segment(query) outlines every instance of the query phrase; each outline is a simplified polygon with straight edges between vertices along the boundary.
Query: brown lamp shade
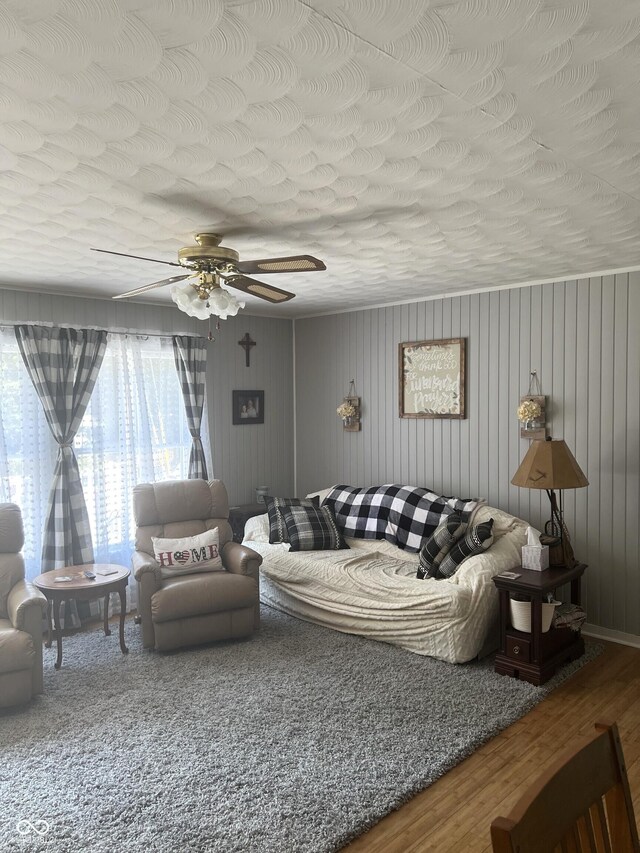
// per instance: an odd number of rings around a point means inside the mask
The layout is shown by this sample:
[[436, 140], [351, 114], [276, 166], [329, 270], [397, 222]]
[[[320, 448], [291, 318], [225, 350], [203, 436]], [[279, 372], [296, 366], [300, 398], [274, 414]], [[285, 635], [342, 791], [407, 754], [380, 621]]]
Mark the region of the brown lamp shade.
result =
[[535, 489], [558, 490], [580, 488], [588, 485], [588, 481], [573, 455], [563, 440], [556, 440], [549, 439], [532, 441], [528, 451], [511, 481], [516, 486]]

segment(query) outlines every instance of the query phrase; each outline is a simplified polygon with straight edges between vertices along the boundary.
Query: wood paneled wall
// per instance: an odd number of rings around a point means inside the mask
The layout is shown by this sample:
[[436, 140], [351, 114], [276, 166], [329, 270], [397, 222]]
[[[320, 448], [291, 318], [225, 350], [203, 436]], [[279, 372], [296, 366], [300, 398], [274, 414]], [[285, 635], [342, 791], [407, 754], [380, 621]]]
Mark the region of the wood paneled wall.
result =
[[[586, 600], [589, 624], [640, 636], [639, 460], [640, 400], [640, 273], [521, 288], [301, 320], [295, 322], [297, 453], [297, 495], [340, 481], [362, 485], [396, 481], [425, 485], [447, 494], [481, 497], [540, 526], [548, 516], [547, 496], [509, 485], [528, 444], [520, 437], [515, 408], [528, 383], [530, 370], [537, 369], [548, 401], [549, 433], [565, 439], [591, 482], [588, 488], [566, 493], [567, 519], [578, 557], [588, 562]], [[255, 486], [270, 485], [273, 494], [293, 494], [293, 371], [291, 322], [242, 314], [223, 322], [210, 347], [207, 383], [214, 473], [226, 483], [232, 503], [253, 502]], [[467, 340], [467, 417], [464, 421], [400, 419], [398, 415], [397, 346], [400, 341], [466, 336]], [[205, 333], [205, 326], [171, 307], [0, 290], [0, 322], [53, 322], [157, 333]], [[265, 425], [231, 425], [231, 392], [234, 388], [265, 390]], [[345, 433], [335, 412], [353, 377], [363, 404], [363, 427], [360, 433]], [[248, 331], [256, 343], [247, 369], [243, 350], [236, 342]]]
[[[290, 494], [293, 489], [293, 380], [292, 321], [252, 316], [242, 312], [238, 316], [222, 321], [208, 352], [207, 387], [211, 449], [215, 477], [223, 480], [227, 487], [231, 504], [255, 502], [255, 486], [270, 485], [273, 493]], [[0, 323], [43, 322], [162, 334], [191, 333], [207, 337], [206, 323], [190, 318], [173, 306], [166, 306], [0, 289]], [[265, 391], [265, 425], [232, 426], [231, 402], [233, 389], [256, 389]], [[257, 344], [252, 350], [250, 367], [245, 367], [245, 352], [237, 343], [247, 330]]]
[[[565, 439], [590, 481], [589, 487], [565, 494], [566, 517], [577, 557], [590, 564], [585, 583], [588, 623], [640, 636], [640, 581], [639, 548], [640, 272], [498, 291], [295, 321], [297, 456], [297, 494], [302, 494], [339, 482], [360, 486], [396, 482], [426, 486], [447, 495], [478, 496], [541, 527], [549, 514], [547, 494], [515, 487], [509, 483], [529, 444], [520, 438], [516, 410], [521, 395], [527, 391], [530, 371], [536, 369], [548, 400], [548, 425], [551, 436]], [[467, 337], [466, 420], [401, 419], [398, 414], [397, 347], [401, 341]], [[344, 432], [335, 410], [354, 378], [362, 403], [362, 432]]]
[[[246, 315], [242, 313], [221, 323], [221, 329], [209, 351], [211, 378], [209, 389], [211, 433], [216, 474], [226, 483], [232, 484], [229, 492], [232, 503], [254, 503], [256, 486], [269, 486], [272, 495], [288, 495], [293, 493], [293, 439], [293, 321]], [[232, 425], [231, 399], [233, 390], [264, 390], [265, 406], [265, 424]], [[251, 349], [250, 366], [246, 367], [244, 349], [237, 344], [247, 331], [257, 345]]]

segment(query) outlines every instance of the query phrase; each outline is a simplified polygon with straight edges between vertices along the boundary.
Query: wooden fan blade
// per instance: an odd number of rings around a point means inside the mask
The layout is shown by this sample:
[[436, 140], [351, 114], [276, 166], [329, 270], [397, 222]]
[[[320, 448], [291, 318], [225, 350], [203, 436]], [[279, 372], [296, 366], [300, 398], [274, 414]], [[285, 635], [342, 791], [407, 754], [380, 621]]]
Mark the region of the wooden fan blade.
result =
[[309, 255], [297, 255], [284, 257], [245, 261], [234, 264], [240, 273], [260, 273], [264, 274], [271, 273], [292, 273], [325, 270], [326, 266], [323, 262]]
[[175, 276], [143, 286], [127, 292], [111, 297], [114, 299], [122, 299], [137, 295], [156, 288], [194, 277], [197, 274], [192, 272], [184, 275]]
[[244, 276], [236, 276], [228, 277], [224, 276], [224, 283], [245, 292], [263, 299], [272, 303], [280, 303], [294, 298], [295, 294], [263, 283], [254, 279]]
[[168, 265], [179, 266], [184, 266], [176, 262], [171, 262], [139, 256], [107, 250], [104, 250], [95, 248], [91, 248], [91, 251], [93, 251], [115, 255], [131, 258], [144, 260], [156, 263], [160, 263]]

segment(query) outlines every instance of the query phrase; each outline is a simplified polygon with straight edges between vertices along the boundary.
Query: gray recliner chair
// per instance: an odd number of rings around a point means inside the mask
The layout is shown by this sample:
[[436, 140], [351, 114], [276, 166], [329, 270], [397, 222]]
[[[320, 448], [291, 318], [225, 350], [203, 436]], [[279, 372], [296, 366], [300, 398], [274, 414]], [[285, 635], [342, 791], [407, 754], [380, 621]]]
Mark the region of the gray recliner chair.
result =
[[46, 611], [47, 605], [45, 596], [25, 579], [24, 563], [21, 551], [24, 541], [21, 509], [15, 504], [0, 504], [0, 708], [26, 703], [34, 696], [43, 692], [43, 642], [42, 635], [43, 615]]
[[[134, 516], [137, 525], [133, 569], [138, 585], [138, 612], [141, 618], [144, 647], [163, 651], [220, 640], [250, 636], [259, 626], [259, 567], [263, 559], [256, 552], [233, 541], [231, 528], [228, 521], [229, 511], [226, 488], [221, 481], [206, 482], [198, 479], [136, 485], [133, 494]], [[152, 537], [177, 538], [193, 536], [217, 527], [219, 532], [220, 550], [224, 571], [194, 573], [168, 578], [163, 576], [154, 555]]]

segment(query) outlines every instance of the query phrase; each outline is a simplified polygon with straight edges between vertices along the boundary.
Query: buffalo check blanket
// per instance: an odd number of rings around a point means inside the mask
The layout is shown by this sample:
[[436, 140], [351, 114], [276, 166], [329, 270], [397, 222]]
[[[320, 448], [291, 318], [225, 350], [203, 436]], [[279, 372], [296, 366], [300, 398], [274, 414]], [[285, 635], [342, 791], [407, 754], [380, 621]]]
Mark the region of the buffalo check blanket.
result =
[[338, 526], [346, 537], [369, 539], [385, 539], [407, 551], [417, 552], [445, 517], [455, 511], [461, 515], [463, 522], [468, 523], [473, 513], [479, 505], [478, 501], [438, 495], [424, 488], [391, 484], [367, 488], [356, 488], [345, 485], [335, 485], [322, 502], [332, 509]]

